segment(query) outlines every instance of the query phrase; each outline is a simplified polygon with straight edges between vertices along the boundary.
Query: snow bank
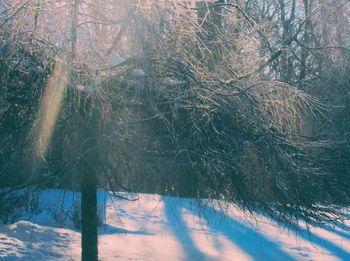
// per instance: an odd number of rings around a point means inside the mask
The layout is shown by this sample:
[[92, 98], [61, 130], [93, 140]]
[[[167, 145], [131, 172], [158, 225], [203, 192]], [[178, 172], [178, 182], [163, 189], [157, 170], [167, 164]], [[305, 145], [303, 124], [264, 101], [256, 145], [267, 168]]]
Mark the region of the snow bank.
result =
[[[98, 196], [100, 215], [106, 223], [99, 228], [99, 249], [100, 259], [104, 261], [119, 260], [328, 260], [350, 260], [350, 223], [330, 225], [311, 229], [310, 233], [303, 231], [295, 232], [280, 228], [276, 223], [262, 218], [258, 222], [245, 216], [238, 210], [233, 208], [225, 214], [217, 212], [214, 208], [209, 207], [198, 213], [192, 200], [141, 194], [138, 201], [125, 201], [105, 193], [100, 192]], [[0, 226], [0, 260], [80, 260], [80, 233], [75, 230], [71, 221], [55, 220], [52, 210], [56, 208], [69, 216], [72, 210], [80, 199], [78, 193], [55, 191], [46, 191], [41, 195], [41, 199], [46, 205], [41, 214], [25, 217], [26, 221], [20, 221], [14, 224]]]

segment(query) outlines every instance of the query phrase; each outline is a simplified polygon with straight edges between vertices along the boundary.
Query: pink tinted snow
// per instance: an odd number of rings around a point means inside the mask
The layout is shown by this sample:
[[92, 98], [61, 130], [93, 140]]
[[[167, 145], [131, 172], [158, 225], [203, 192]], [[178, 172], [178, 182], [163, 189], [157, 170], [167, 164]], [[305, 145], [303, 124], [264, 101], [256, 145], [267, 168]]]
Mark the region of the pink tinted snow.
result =
[[[214, 208], [208, 208], [199, 212], [194, 208], [195, 204], [188, 199], [178, 199], [153, 195], [140, 194], [138, 201], [124, 201], [111, 196], [106, 198], [104, 212], [106, 224], [100, 227], [99, 234], [99, 251], [100, 259], [104, 261], [123, 260], [253, 260], [350, 260], [350, 240], [349, 223], [332, 225], [326, 225], [321, 228], [312, 228], [310, 232], [302, 231], [297, 233], [280, 227], [273, 222], [263, 218], [257, 222], [233, 207], [227, 213], [221, 214], [217, 213]], [[54, 227], [54, 221], [50, 227], [45, 220], [46, 226], [40, 225], [40, 218], [32, 218], [31, 222], [21, 221], [11, 225], [0, 225], [0, 260], [80, 260], [80, 233], [74, 230]]]

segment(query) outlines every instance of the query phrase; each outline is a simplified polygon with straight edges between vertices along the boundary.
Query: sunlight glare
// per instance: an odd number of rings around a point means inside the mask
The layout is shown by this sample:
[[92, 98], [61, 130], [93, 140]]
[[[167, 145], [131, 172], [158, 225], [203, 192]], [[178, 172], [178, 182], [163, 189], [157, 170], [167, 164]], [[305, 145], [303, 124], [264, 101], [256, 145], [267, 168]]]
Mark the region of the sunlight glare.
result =
[[35, 148], [36, 152], [35, 154], [36, 158], [40, 158], [44, 159], [45, 154], [56, 125], [57, 119], [59, 115], [60, 109], [63, 99], [68, 80], [68, 72], [67, 65], [61, 61], [57, 59], [54, 69], [50, 78], [48, 81], [40, 106], [40, 107], [34, 129], [36, 138], [35, 141], [36, 145]]

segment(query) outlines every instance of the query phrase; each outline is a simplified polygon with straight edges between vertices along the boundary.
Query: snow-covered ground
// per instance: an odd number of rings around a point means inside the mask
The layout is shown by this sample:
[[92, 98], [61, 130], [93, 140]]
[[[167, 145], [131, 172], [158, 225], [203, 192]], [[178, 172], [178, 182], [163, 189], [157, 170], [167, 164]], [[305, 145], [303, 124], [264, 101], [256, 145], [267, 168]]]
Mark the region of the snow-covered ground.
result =
[[[137, 201], [127, 201], [116, 198], [100, 191], [99, 195], [100, 209], [100, 218], [105, 224], [100, 227], [99, 234], [99, 254], [101, 260], [238, 260], [350, 260], [350, 223], [330, 225], [311, 229], [310, 233], [301, 230], [297, 233], [278, 227], [274, 222], [262, 219], [258, 222], [245, 216], [238, 210], [233, 208], [225, 214], [219, 213], [209, 206], [204, 210], [198, 211], [194, 202], [188, 199], [179, 199], [154, 195], [141, 194]], [[41, 197], [41, 205], [45, 206], [40, 214], [23, 216], [19, 221], [11, 225], [0, 225], [0, 260], [80, 260], [80, 232], [74, 229], [72, 218], [77, 214], [73, 209], [78, 209], [79, 195], [75, 193], [58, 191], [45, 191]]]

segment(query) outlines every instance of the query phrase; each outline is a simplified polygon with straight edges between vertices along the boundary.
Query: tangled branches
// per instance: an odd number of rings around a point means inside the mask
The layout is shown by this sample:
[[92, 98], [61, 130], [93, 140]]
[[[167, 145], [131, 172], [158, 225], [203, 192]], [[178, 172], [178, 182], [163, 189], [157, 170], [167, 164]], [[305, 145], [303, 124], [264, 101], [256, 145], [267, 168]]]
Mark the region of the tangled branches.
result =
[[318, 100], [285, 83], [265, 79], [260, 73], [261, 65], [267, 58], [256, 55], [260, 45], [258, 29], [236, 5], [211, 5], [202, 1], [195, 6], [192, 1], [149, 1], [131, 1], [120, 8], [121, 21], [129, 21], [127, 26], [116, 22], [100, 25], [119, 33], [115, 39], [104, 39], [104, 43], [113, 42], [106, 54], [112, 54], [119, 41], [124, 43], [121, 52], [126, 59], [115, 65], [108, 65], [82, 49], [74, 62], [69, 60], [70, 52], [66, 50], [61, 54], [69, 69], [69, 78], [52, 139], [44, 157], [48, 167], [58, 179], [60, 186], [76, 186], [75, 176], [79, 179], [82, 170], [81, 159], [96, 173], [99, 184], [105, 188], [164, 193], [201, 198], [220, 199], [250, 211], [261, 211], [286, 222], [297, 223], [300, 218], [308, 222], [319, 221], [340, 214], [337, 208], [320, 206], [326, 204], [339, 203], [336, 195], [343, 194], [342, 203], [349, 204], [347, 184], [340, 183], [334, 175], [318, 164], [310, 150], [310, 144], [316, 147], [324, 146], [321, 142], [309, 142], [303, 135], [304, 117], [316, 117], [324, 112]]

